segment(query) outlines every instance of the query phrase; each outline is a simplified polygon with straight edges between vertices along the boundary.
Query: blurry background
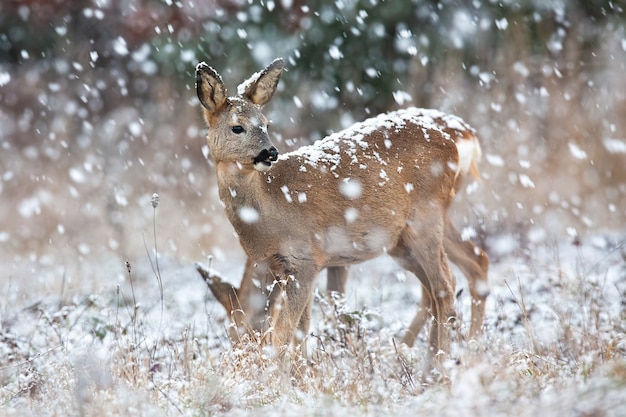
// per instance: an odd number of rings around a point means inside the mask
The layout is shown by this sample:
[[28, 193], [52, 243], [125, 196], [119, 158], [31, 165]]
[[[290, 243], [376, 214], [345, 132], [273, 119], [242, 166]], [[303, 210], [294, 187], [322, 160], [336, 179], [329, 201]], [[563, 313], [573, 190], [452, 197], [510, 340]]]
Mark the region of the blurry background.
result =
[[[124, 259], [142, 263], [153, 250], [153, 220], [161, 257], [183, 263], [215, 257], [216, 267], [244, 259], [218, 200], [210, 159], [204, 144], [205, 129], [194, 90], [194, 67], [203, 60], [220, 72], [232, 93], [239, 82], [280, 56], [288, 63], [277, 94], [265, 110], [272, 121], [273, 140], [282, 152], [295, 148], [377, 113], [408, 106], [432, 107], [459, 115], [477, 129], [483, 147], [482, 180], [459, 195], [453, 216], [466, 235], [481, 243], [494, 260], [508, 251], [523, 251], [529, 243], [563, 239], [584, 239], [588, 234], [623, 228], [626, 217], [626, 16], [622, 2], [597, 0], [449, 1], [422, 0], [364, 1], [236, 0], [3, 0], [0, 5], [0, 277], [5, 303], [27, 295], [31, 285], [56, 294], [60, 287], [87, 290], [124, 279]], [[161, 195], [156, 213], [150, 203], [153, 192]]]

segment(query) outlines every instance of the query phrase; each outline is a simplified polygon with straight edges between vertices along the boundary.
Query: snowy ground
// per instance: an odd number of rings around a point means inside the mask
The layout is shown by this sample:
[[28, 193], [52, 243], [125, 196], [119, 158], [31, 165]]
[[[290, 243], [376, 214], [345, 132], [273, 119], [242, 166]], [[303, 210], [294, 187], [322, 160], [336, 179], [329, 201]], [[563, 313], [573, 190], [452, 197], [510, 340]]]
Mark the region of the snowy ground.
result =
[[[393, 345], [414, 313], [420, 291], [415, 278], [405, 274], [385, 257], [353, 268], [345, 307], [336, 311], [320, 298], [315, 304], [309, 363], [290, 374], [283, 373], [271, 358], [272, 353], [253, 346], [232, 348], [226, 336], [224, 311], [211, 296], [190, 263], [161, 258], [158, 265], [147, 257], [128, 271], [122, 284], [114, 275], [95, 292], [43, 291], [34, 285], [18, 300], [11, 297], [14, 292], [24, 293], [25, 283], [11, 283], [0, 300], [2, 325], [0, 333], [0, 415], [66, 416], [247, 415], [259, 413], [282, 416], [337, 415], [508, 415], [531, 416], [595, 415], [626, 416], [626, 253], [624, 232], [591, 236], [575, 243], [561, 238], [520, 248], [510, 236], [493, 237], [488, 243], [492, 249], [491, 288], [483, 339], [469, 341], [458, 335], [453, 346], [453, 360], [446, 363], [448, 380], [426, 385], [419, 378], [426, 345], [423, 333], [413, 349]], [[212, 265], [237, 281], [244, 259], [235, 253]], [[460, 294], [458, 310], [469, 324], [469, 295], [467, 289]], [[110, 260], [101, 264], [100, 277], [113, 270]], [[459, 289], [467, 285], [459, 273]], [[325, 280], [319, 278], [320, 294]]]

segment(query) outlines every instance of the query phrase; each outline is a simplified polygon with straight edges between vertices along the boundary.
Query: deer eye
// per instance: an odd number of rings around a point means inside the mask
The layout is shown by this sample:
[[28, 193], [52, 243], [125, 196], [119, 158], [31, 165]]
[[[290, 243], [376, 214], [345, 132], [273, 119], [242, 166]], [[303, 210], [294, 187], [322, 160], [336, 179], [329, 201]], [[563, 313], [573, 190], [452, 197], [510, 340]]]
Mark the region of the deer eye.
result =
[[244, 132], [244, 128], [242, 126], [238, 125], [231, 127], [232, 132], [236, 134], [240, 134]]

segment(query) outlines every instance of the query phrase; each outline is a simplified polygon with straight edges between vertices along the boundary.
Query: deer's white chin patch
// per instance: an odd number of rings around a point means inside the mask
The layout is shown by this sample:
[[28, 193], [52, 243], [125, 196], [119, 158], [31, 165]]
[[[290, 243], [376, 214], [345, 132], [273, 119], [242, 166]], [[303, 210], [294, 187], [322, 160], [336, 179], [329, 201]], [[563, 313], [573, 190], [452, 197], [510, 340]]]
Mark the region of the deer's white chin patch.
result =
[[268, 161], [261, 161], [254, 163], [254, 167], [257, 171], [264, 172], [268, 171], [271, 169], [272, 165], [272, 163]]

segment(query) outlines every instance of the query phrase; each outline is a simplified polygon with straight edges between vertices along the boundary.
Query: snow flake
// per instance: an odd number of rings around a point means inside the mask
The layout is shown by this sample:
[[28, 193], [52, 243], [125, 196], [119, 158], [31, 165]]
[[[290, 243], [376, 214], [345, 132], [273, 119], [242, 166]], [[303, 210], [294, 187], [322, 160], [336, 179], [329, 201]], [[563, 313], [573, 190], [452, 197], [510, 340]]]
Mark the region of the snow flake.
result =
[[11, 79], [10, 73], [0, 69], [0, 87], [1, 87], [9, 83]]
[[580, 148], [577, 144], [571, 142], [567, 145], [569, 145], [569, 149], [571, 154], [577, 159], [583, 160], [587, 158], [587, 155], [585, 151]]
[[393, 98], [396, 103], [401, 106], [413, 100], [411, 95], [407, 92], [402, 90], [397, 90], [392, 93]]
[[519, 174], [519, 180], [521, 185], [526, 188], [535, 188], [535, 186], [533, 182], [528, 175], [524, 174]]
[[343, 54], [336, 45], [331, 45], [328, 52], [330, 56], [333, 60], [339, 60], [343, 58], [344, 56]]
[[604, 138], [603, 143], [604, 147], [611, 153], [615, 154], [619, 153], [624, 154], [626, 153], [626, 141], [618, 139], [610, 138]]
[[18, 206], [18, 211], [20, 215], [24, 218], [29, 218], [41, 214], [41, 204], [39, 198], [33, 196], [22, 200]]
[[2, 243], [6, 242], [10, 240], [10, 235], [8, 232], [4, 231], [0, 231], [0, 243]]
[[530, 73], [530, 72], [526, 66], [521, 62], [517, 61], [513, 66], [513, 70], [519, 74], [523, 77], [528, 77]]
[[284, 185], [280, 188], [283, 193], [285, 198], [288, 203], [292, 203], [293, 201], [292, 196], [291, 198], [289, 187], [286, 185]]
[[501, 19], [497, 19], [495, 20], [495, 24], [498, 30], [504, 31], [505, 30], [508, 28], [508, 20], [504, 17]]
[[354, 179], [346, 178], [340, 183], [339, 188], [341, 193], [347, 198], [351, 200], [357, 199], [361, 196], [362, 192], [362, 186], [359, 181]]
[[493, 154], [486, 154], [485, 156], [489, 164], [493, 165], [491, 166], [501, 167], [505, 164], [503, 159], [501, 156]]
[[87, 181], [87, 177], [84, 171], [79, 167], [71, 167], [69, 171], [69, 175], [71, 180], [76, 183], [81, 184], [86, 182]]
[[374, 68], [370, 67], [365, 70], [366, 74], [369, 78], [377, 78], [380, 76], [380, 72]]
[[126, 56], [129, 52], [126, 40], [123, 37], [119, 36], [113, 40], [113, 49], [118, 55], [122, 56]]

